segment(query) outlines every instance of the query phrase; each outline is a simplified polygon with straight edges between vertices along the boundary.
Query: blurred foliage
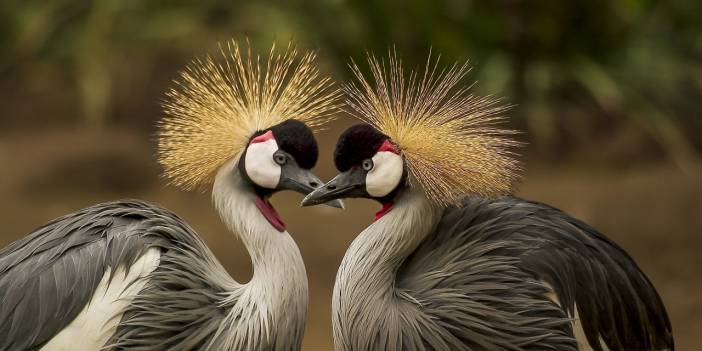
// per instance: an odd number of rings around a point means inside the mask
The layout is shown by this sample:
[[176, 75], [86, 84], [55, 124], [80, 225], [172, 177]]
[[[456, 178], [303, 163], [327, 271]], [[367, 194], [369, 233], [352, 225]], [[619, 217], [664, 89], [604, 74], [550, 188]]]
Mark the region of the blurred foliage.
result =
[[381, 55], [394, 45], [407, 62], [416, 66], [425, 60], [430, 49], [441, 54], [444, 62], [469, 59], [476, 66], [470, 78], [479, 80], [478, 92], [503, 96], [516, 105], [512, 113], [515, 126], [528, 130], [529, 140], [545, 153], [561, 154], [564, 148], [585, 148], [592, 143], [612, 143], [633, 133], [636, 144], [648, 145], [681, 164], [692, 158], [702, 141], [702, 2], [695, 0], [599, 0], [581, 1], [511, 0], [489, 1], [445, 0], [438, 1], [390, 0], [239, 1], [127, 0], [77, 1], [61, 0], [4, 0], [0, 6], [0, 86], [3, 118], [17, 125], [28, 122], [85, 124], [97, 128], [116, 121], [131, 121], [139, 126], [150, 125], [158, 115], [158, 100], [179, 68], [194, 55], [213, 51], [218, 41], [247, 37], [258, 46], [295, 39], [301, 46], [319, 49], [324, 70], [346, 80], [349, 57], [361, 62], [367, 50]]

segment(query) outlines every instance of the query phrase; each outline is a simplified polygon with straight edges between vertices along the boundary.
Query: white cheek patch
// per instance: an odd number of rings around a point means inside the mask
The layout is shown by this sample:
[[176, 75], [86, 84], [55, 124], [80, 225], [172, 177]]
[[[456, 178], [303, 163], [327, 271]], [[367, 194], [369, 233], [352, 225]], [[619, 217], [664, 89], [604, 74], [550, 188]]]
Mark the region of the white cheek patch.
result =
[[372, 170], [366, 175], [366, 190], [371, 196], [378, 197], [385, 196], [397, 187], [402, 177], [403, 171], [403, 161], [401, 156], [393, 152], [387, 151], [380, 151], [374, 155], [372, 159], [374, 166]]
[[278, 185], [281, 174], [281, 168], [273, 159], [273, 154], [279, 149], [275, 140], [271, 138], [265, 141], [253, 143], [249, 145], [245, 156], [245, 169], [250, 179], [256, 184], [262, 187], [270, 189], [275, 189]]

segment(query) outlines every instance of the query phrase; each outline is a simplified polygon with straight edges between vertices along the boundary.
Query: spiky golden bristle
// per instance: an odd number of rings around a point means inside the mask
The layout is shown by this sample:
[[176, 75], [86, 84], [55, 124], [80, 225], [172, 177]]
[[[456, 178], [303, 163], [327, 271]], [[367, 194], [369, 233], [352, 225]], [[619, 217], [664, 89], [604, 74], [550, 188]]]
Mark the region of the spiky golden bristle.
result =
[[411, 182], [417, 182], [424, 191], [427, 197], [442, 205], [457, 204], [461, 197], [470, 194], [485, 196], [494, 196], [510, 192], [521, 168], [510, 149], [519, 144], [508, 137], [514, 132], [496, 128], [495, 124], [503, 119], [500, 115], [509, 108], [491, 97], [478, 97], [470, 93], [471, 86], [458, 86], [470, 69], [467, 63], [460, 65], [455, 64], [447, 69], [438, 69], [439, 59], [433, 60], [430, 55], [423, 72], [411, 71], [406, 79], [401, 62], [393, 51], [387, 61], [380, 61], [370, 54], [368, 60], [372, 74], [372, 80], [366, 78], [355, 63], [350, 64], [357, 81], [343, 87], [348, 97], [347, 103], [356, 117], [370, 124], [389, 137], [402, 151], [407, 163]]
[[158, 159], [170, 183], [187, 190], [203, 187], [211, 183], [218, 169], [228, 160], [242, 152], [248, 140], [255, 132], [265, 130], [288, 119], [296, 119], [305, 123], [313, 129], [333, 119], [340, 91], [332, 88], [331, 78], [322, 77], [314, 65], [315, 54], [309, 51], [299, 56], [297, 49], [291, 44], [281, 53], [273, 46], [265, 59], [251, 53], [251, 44], [241, 45], [232, 40], [225, 45], [220, 45], [219, 56], [215, 59], [210, 56], [194, 60], [180, 75], [175, 87], [170, 90], [163, 105], [165, 116], [159, 123]]

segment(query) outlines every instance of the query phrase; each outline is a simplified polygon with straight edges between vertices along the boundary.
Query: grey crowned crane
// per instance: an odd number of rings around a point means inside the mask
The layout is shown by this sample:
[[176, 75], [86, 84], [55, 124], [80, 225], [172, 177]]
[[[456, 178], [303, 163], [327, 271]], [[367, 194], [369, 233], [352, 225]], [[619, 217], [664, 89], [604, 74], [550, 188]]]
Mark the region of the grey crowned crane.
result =
[[441, 70], [431, 59], [423, 72], [403, 76], [403, 67], [393, 54], [387, 62], [369, 58], [373, 79], [366, 79], [355, 63], [352, 67], [358, 82], [345, 86], [350, 107], [365, 124], [353, 126], [341, 135], [333, 157], [340, 174], [305, 198], [302, 205], [311, 205], [340, 198], [355, 197], [374, 199], [383, 204], [375, 219], [350, 245], [339, 268], [333, 293], [333, 328], [336, 350], [673, 350], [671, 326], [663, 302], [649, 280], [624, 250], [593, 228], [555, 208], [509, 195], [520, 166], [512, 158], [510, 132], [495, 127], [505, 109], [496, 100], [473, 96], [466, 87], [457, 86], [469, 68], [464, 64]]
[[322, 183], [310, 171], [317, 161], [318, 149], [311, 128], [329, 120], [338, 93], [327, 78], [320, 77], [314, 66], [314, 53], [299, 55], [292, 46], [283, 52], [271, 50], [267, 60], [253, 59], [250, 47], [244, 52], [234, 41], [221, 48], [221, 61], [209, 57], [193, 62], [182, 74], [177, 87], [171, 90], [164, 105], [166, 116], [160, 123], [158, 157], [171, 183], [188, 190], [211, 184], [214, 206], [230, 231], [242, 241], [251, 256], [254, 273], [249, 283], [239, 283], [230, 276], [193, 229], [171, 211], [140, 201], [121, 201], [96, 205], [54, 220], [0, 251], [0, 350], [299, 350], [302, 342], [308, 299], [306, 270], [298, 248], [268, 199], [275, 192], [287, 189], [306, 194]]

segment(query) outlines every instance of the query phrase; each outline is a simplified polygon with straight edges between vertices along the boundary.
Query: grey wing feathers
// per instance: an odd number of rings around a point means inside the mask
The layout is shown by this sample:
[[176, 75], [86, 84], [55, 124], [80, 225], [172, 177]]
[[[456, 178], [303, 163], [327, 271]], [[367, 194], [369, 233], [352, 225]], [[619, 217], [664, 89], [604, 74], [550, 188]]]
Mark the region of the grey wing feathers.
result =
[[160, 236], [167, 238], [168, 245], [161, 256], [159, 266], [150, 276], [146, 286], [125, 311], [117, 331], [108, 344], [109, 349], [130, 351], [215, 349], [220, 325], [225, 316], [228, 303], [222, 303], [225, 287], [235, 284], [207, 247], [195, 235], [183, 236], [180, 230], [175, 230], [171, 227], [157, 227]]
[[633, 260], [622, 248], [588, 225], [556, 209], [542, 204], [516, 199], [510, 199], [515, 206], [516, 216], [521, 217], [529, 224], [520, 230], [520, 236], [527, 240], [542, 239], [537, 248], [527, 251], [521, 256], [523, 268], [546, 280], [554, 289], [564, 307], [573, 315], [573, 307], [577, 304], [578, 313], [589, 343], [595, 351], [602, 351], [598, 338], [602, 338], [609, 350], [674, 350], [671, 324], [661, 298], [649, 280]]
[[424, 339], [421, 344], [409, 349], [460, 350], [579, 350], [570, 328], [570, 320], [559, 307], [544, 297], [548, 292], [545, 286], [531, 275], [519, 268], [519, 258], [499, 252], [519, 244], [510, 240], [500, 240], [499, 219], [491, 218], [483, 211], [462, 208], [446, 210], [436, 228], [407, 259], [398, 274], [398, 290], [418, 301], [423, 320], [419, 335]]
[[123, 201], [96, 205], [57, 219], [40, 228], [23, 238], [0, 250], [0, 346], [0, 350], [37, 350], [73, 320], [87, 303], [108, 267], [129, 266], [150, 247], [166, 247], [164, 238], [152, 231], [154, 223], [168, 223], [172, 227], [183, 227], [188, 240], [199, 241], [176, 216], [167, 211], [146, 203], [135, 201]]
[[[576, 350], [567, 321], [573, 315], [576, 304], [584, 331], [593, 350], [600, 351], [599, 336], [610, 350], [673, 350], [673, 342], [669, 320], [662, 302], [655, 289], [629, 256], [618, 246], [590, 227], [551, 207], [511, 197], [493, 199], [465, 198], [462, 207], [447, 209], [436, 229], [409, 258], [398, 276], [400, 286], [420, 300], [442, 319], [451, 319], [446, 323], [462, 326], [451, 331], [459, 339], [482, 341], [488, 346], [474, 345], [479, 349], [539, 349]], [[559, 314], [545, 296], [550, 284], [563, 307]], [[496, 339], [504, 345], [495, 345], [491, 339]], [[511, 323], [513, 330], [503, 330]], [[500, 338], [500, 333], [509, 334]]]

